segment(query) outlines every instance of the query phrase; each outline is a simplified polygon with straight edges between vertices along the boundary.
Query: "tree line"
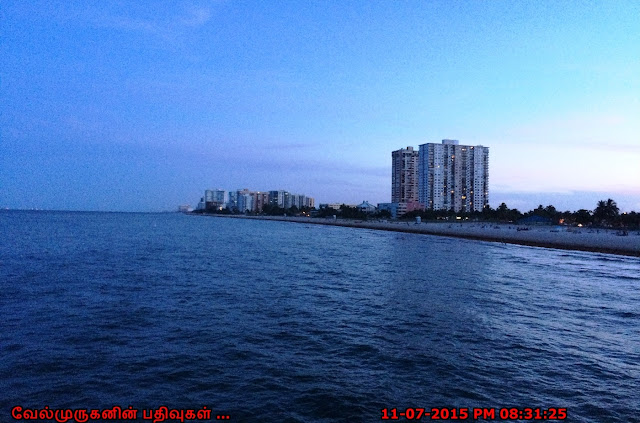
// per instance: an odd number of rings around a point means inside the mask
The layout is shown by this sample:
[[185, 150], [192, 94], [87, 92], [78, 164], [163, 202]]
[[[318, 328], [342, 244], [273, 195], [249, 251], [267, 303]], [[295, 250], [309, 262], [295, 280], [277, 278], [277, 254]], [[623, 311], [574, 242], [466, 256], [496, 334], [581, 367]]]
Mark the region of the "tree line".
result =
[[387, 210], [379, 210], [374, 213], [367, 213], [357, 207], [349, 206], [342, 204], [338, 210], [328, 207], [321, 208], [317, 213], [317, 217], [331, 217], [334, 215], [343, 218], [367, 220], [368, 219], [387, 219], [391, 218], [391, 213]]
[[441, 210], [437, 211], [431, 210], [408, 212], [401, 219], [413, 219], [418, 216], [426, 220], [448, 219], [457, 218], [486, 221], [505, 222], [515, 223], [523, 219], [533, 216], [537, 216], [541, 222], [546, 222], [552, 224], [557, 224], [623, 228], [640, 228], [640, 213], [633, 212], [621, 214], [615, 200], [609, 199], [599, 201], [593, 210], [580, 209], [574, 212], [557, 210], [553, 205], [544, 206], [540, 205], [536, 208], [524, 213], [515, 208], [511, 209], [504, 203], [494, 209], [488, 206], [481, 212], [462, 213], [451, 210], [447, 211]]

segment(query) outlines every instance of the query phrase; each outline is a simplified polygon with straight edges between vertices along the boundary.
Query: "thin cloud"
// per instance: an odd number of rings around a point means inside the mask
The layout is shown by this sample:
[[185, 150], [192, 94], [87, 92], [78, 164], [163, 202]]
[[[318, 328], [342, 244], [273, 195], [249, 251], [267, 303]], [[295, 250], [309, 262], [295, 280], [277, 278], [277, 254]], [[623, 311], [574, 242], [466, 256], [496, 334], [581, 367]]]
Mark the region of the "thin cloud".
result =
[[184, 36], [187, 31], [202, 27], [211, 21], [212, 13], [210, 9], [206, 7], [199, 7], [181, 11], [173, 15], [155, 18], [152, 19], [139, 17], [132, 13], [131, 15], [104, 13], [92, 13], [88, 19], [91, 24], [98, 27], [139, 33], [156, 38], [162, 41], [175, 41]]
[[189, 16], [185, 17], [181, 19], [182, 24], [189, 27], [199, 27], [205, 25], [211, 18], [212, 14], [210, 9], [202, 7], [198, 8], [195, 8], [190, 11]]
[[119, 16], [111, 16], [103, 19], [100, 26], [116, 29], [149, 33], [158, 33], [162, 32], [162, 26], [157, 23], [141, 19]]

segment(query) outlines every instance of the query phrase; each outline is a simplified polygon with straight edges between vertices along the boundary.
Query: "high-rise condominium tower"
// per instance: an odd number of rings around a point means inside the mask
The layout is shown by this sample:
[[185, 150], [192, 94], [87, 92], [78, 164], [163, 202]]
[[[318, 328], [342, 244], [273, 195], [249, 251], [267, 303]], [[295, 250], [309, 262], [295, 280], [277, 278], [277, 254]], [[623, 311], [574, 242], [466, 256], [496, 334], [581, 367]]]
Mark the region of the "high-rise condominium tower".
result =
[[489, 147], [459, 145], [457, 140], [443, 140], [442, 144], [428, 143], [419, 146], [419, 201], [426, 209], [437, 210], [452, 210], [460, 212], [482, 211], [489, 201], [489, 169], [488, 165]]
[[414, 151], [413, 147], [407, 147], [406, 149], [402, 149], [392, 152], [392, 188], [391, 203], [409, 203], [418, 201], [418, 151]]

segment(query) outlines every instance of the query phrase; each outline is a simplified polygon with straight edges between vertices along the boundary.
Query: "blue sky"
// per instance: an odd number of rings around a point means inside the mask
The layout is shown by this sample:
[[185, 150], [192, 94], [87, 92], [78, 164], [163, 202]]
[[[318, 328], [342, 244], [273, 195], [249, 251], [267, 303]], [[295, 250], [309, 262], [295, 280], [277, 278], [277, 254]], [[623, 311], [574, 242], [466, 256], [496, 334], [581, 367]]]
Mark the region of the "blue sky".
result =
[[562, 210], [593, 209], [598, 199], [614, 198], [623, 210], [640, 210], [640, 3], [636, 1], [347, 1], [192, 1], [150, 2], [6, 1], [0, 7], [0, 207], [134, 211], [173, 210], [179, 204], [196, 203], [206, 188], [270, 190], [282, 189], [314, 196], [317, 202], [384, 202], [390, 200], [391, 150], [449, 138], [490, 147], [490, 198], [493, 207], [503, 201], [524, 211], [549, 202]]

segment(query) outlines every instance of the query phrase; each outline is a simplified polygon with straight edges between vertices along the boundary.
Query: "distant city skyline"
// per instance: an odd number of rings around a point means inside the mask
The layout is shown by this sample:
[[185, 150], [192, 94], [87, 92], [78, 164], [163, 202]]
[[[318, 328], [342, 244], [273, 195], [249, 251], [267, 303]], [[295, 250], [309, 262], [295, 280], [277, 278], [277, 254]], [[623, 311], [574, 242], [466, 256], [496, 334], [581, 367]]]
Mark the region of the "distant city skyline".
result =
[[640, 210], [640, 12], [638, 1], [594, 2], [521, 1], [517, 2], [434, 1], [430, 2], [268, 2], [200, 1], [142, 4], [107, 1], [96, 3], [7, 0], [2, 6], [0, 55], [0, 204], [1, 208], [126, 211], [169, 211], [186, 202], [195, 207], [204, 190], [213, 187], [268, 189], [275, 186], [310, 194], [318, 203], [385, 203], [390, 201], [391, 151], [450, 138], [467, 145], [491, 146], [490, 205], [495, 208], [501, 203], [525, 211], [549, 203], [561, 210], [594, 209], [598, 200], [613, 198], [622, 211]]
[[[255, 191], [245, 188], [239, 190], [229, 190], [219, 189], [208, 189], [204, 191], [204, 195], [198, 203], [195, 210], [220, 211], [227, 209], [232, 212], [238, 212], [242, 213], [247, 212], [261, 213], [265, 207], [270, 206], [286, 210], [295, 206], [298, 210], [305, 208], [315, 208], [315, 199], [304, 194], [294, 193], [284, 190]], [[186, 209], [185, 205], [181, 205], [179, 209]]]

